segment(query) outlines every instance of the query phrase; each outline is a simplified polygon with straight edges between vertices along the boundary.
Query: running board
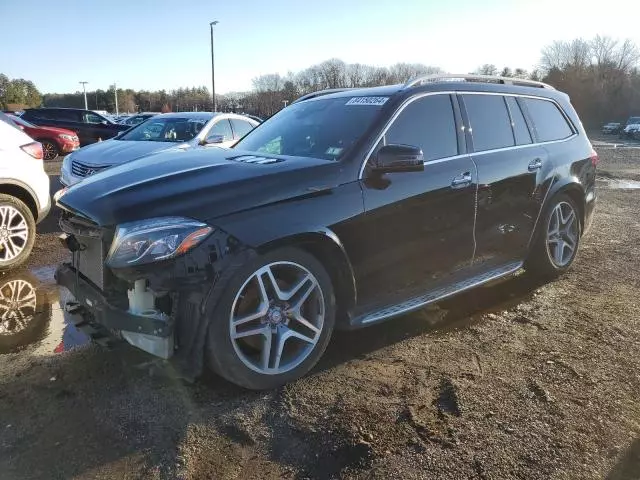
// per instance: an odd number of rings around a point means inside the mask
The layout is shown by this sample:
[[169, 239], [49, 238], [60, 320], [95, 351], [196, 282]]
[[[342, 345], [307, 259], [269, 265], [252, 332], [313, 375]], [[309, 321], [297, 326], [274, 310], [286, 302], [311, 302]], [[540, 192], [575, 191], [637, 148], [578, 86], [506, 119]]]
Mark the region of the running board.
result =
[[474, 276], [446, 287], [436, 289], [394, 305], [386, 306], [378, 310], [365, 313], [352, 319], [349, 323], [349, 328], [354, 329], [393, 318], [422, 308], [430, 304], [497, 279], [507, 276], [516, 272], [523, 266], [523, 262], [518, 261], [509, 263], [479, 275]]

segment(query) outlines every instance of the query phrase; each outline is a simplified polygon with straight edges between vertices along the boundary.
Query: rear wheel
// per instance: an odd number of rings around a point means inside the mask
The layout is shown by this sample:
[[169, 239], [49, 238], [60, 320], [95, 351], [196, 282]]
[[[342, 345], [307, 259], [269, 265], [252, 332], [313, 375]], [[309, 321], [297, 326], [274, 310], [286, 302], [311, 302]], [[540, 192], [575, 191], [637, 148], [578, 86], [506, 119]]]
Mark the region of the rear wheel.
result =
[[304, 251], [289, 247], [270, 252], [240, 268], [231, 280], [224, 294], [213, 310], [207, 343], [207, 359], [210, 367], [217, 373], [231, 382], [250, 389], [270, 389], [297, 379], [307, 373], [317, 362], [326, 348], [334, 326], [335, 312], [335, 300], [331, 280], [325, 269], [316, 258]]
[[0, 272], [9, 270], [18, 266], [26, 261], [34, 245], [36, 233], [36, 228], [33, 215], [27, 206], [20, 200], [14, 197], [0, 193]]
[[549, 203], [541, 216], [537, 234], [528, 259], [525, 266], [528, 271], [543, 277], [554, 277], [565, 272], [574, 261], [579, 247], [581, 227], [579, 211], [573, 199], [565, 194], [557, 194]]
[[50, 161], [55, 159], [59, 154], [59, 150], [57, 145], [53, 142], [49, 140], [39, 140], [42, 145], [43, 153], [43, 159], [46, 161]]

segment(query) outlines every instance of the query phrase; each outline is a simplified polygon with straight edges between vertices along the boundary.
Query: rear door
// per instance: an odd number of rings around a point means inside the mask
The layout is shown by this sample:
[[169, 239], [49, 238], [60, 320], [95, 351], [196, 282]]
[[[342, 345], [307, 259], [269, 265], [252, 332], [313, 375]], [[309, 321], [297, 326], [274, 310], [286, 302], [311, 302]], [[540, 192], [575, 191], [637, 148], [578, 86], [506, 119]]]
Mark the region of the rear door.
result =
[[420, 97], [410, 102], [399, 114], [385, 133], [374, 151], [387, 144], [406, 144], [421, 147], [425, 160], [425, 171], [378, 174], [364, 169], [362, 182], [365, 210], [361, 231], [362, 245], [352, 258], [358, 284], [358, 295], [361, 303], [376, 303], [380, 297], [388, 293], [391, 297], [387, 301], [420, 293], [437, 286], [446, 285], [470, 266], [473, 253], [473, 231], [475, 210], [476, 174], [472, 159], [465, 152], [465, 146], [461, 134], [459, 112], [452, 96], [445, 92]]
[[528, 246], [548, 185], [544, 185], [544, 180], [553, 168], [546, 151], [542, 146], [536, 144], [516, 97], [485, 93], [465, 93], [459, 95], [472, 151], [472, 157], [477, 167], [478, 179], [478, 196], [477, 201], [475, 266], [489, 268], [524, 259]]

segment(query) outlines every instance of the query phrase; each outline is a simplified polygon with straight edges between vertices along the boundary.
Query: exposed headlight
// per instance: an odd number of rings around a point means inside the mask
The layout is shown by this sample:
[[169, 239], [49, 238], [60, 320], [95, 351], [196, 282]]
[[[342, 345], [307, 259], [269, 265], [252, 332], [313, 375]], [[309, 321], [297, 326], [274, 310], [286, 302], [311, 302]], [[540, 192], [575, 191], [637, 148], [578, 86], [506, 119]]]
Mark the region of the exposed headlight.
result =
[[146, 220], [127, 223], [119, 225], [106, 260], [108, 266], [114, 268], [128, 267], [151, 263], [176, 257], [189, 251], [199, 244], [213, 231], [212, 227], [188, 218], [176, 217], [161, 217]]
[[74, 135], [63, 134], [59, 134], [58, 137], [68, 141], [76, 141], [78, 137]]

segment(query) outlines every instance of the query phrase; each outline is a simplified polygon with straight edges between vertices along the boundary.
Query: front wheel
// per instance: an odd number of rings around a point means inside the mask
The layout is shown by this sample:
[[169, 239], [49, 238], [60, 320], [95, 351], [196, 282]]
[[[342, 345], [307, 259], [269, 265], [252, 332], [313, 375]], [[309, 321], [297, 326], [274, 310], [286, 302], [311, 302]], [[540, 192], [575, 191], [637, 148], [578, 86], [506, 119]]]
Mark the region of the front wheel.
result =
[[210, 368], [226, 379], [245, 388], [260, 390], [274, 388], [302, 377], [317, 363], [329, 342], [335, 321], [335, 297], [330, 277], [322, 265], [313, 255], [296, 248], [288, 247], [267, 253], [241, 267], [231, 279], [227, 288], [213, 310], [207, 342], [207, 358]]
[[538, 231], [525, 266], [527, 270], [540, 276], [550, 278], [555, 277], [565, 272], [573, 262], [576, 256], [580, 242], [581, 224], [578, 207], [570, 196], [563, 194], [557, 194], [548, 204], [540, 218], [540, 223], [538, 227]]

